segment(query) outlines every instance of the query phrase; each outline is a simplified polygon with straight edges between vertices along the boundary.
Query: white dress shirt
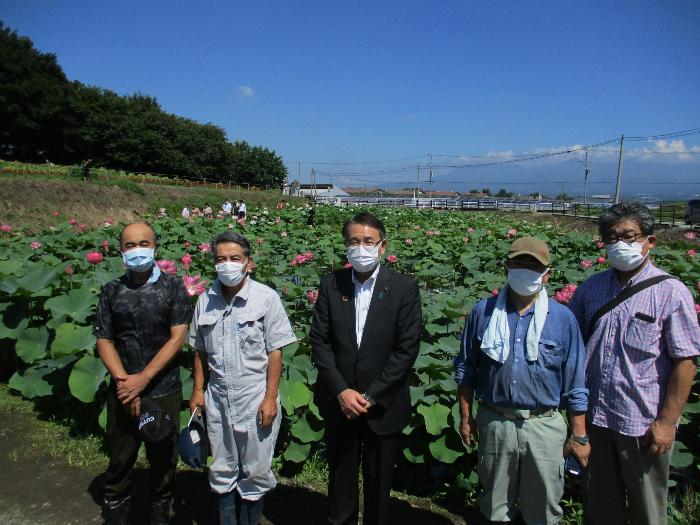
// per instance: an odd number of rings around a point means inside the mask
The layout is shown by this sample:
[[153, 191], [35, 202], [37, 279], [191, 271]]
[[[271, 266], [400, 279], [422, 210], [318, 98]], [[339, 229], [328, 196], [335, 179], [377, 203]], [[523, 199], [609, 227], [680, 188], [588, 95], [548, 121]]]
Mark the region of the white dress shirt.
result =
[[357, 280], [355, 270], [352, 271], [352, 281], [354, 285], [355, 313], [355, 319], [356, 337], [358, 349], [360, 345], [370, 305], [377, 276], [379, 272], [380, 265], [378, 263], [371, 276], [362, 283]]

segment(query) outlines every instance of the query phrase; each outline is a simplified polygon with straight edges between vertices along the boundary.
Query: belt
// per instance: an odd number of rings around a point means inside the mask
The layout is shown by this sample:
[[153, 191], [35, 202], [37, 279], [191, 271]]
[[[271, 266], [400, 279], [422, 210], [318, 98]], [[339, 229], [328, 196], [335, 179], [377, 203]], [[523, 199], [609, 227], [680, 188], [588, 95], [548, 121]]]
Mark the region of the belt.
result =
[[481, 405], [500, 414], [504, 417], [511, 420], [526, 420], [535, 418], [548, 417], [552, 416], [557, 410], [552, 408], [532, 409], [517, 409], [497, 406], [487, 402], [481, 402]]

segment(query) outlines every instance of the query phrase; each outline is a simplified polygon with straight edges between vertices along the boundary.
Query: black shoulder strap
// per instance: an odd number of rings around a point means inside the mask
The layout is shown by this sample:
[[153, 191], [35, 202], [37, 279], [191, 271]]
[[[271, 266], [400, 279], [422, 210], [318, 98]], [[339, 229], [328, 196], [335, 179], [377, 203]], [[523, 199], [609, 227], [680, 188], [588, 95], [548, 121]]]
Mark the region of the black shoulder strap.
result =
[[598, 320], [622, 303], [639, 292], [651, 286], [655, 285], [668, 279], [675, 279], [675, 277], [668, 275], [659, 275], [639, 282], [623, 291], [610, 301], [601, 307], [594, 315], [588, 325], [588, 334], [592, 333]]

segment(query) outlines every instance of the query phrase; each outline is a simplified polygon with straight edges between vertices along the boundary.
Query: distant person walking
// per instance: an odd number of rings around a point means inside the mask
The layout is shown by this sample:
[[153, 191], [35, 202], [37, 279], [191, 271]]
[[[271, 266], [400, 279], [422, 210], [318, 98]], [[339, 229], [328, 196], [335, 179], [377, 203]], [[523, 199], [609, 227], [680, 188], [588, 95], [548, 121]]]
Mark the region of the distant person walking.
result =
[[245, 219], [247, 214], [247, 207], [245, 203], [241, 200], [239, 205], [238, 208], [238, 218], [241, 219]]
[[91, 168], [93, 163], [92, 159], [88, 159], [82, 164], [81, 168], [83, 180], [86, 182], [89, 182], [91, 178]]
[[189, 220], [190, 218], [190, 209], [186, 206], [184, 207], [183, 208], [181, 214], [182, 218], [185, 219]]

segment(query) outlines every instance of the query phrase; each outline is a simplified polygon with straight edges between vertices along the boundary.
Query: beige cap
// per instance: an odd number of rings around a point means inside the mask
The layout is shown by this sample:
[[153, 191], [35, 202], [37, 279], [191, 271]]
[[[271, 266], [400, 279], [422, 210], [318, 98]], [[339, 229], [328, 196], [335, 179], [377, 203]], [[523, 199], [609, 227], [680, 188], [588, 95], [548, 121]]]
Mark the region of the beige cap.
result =
[[530, 255], [546, 266], [550, 266], [550, 254], [547, 244], [543, 241], [534, 237], [523, 237], [515, 240], [512, 244], [507, 254], [507, 258], [510, 259], [522, 255]]

